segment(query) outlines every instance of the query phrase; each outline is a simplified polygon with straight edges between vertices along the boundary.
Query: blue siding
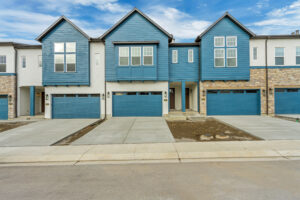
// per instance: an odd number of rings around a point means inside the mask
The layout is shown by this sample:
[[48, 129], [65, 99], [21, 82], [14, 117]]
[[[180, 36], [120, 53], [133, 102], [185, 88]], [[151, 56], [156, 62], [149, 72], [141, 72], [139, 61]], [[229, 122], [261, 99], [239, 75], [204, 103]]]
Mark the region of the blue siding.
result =
[[275, 114], [300, 114], [300, 89], [276, 89], [275, 92]]
[[[42, 41], [43, 77], [43, 85], [89, 85], [90, 83], [89, 55], [89, 43], [88, 39], [75, 29], [72, 25], [65, 21], [63, 21], [58, 25], [49, 33], [44, 37]], [[54, 72], [54, 42], [76, 42], [76, 72]]]
[[[201, 80], [250, 80], [249, 54], [249, 35], [245, 32], [228, 18], [227, 17], [223, 19], [214, 27], [201, 38]], [[214, 36], [237, 36], [237, 53], [238, 67], [227, 67], [221, 68], [223, 67], [214, 68]]]
[[[199, 69], [199, 47], [170, 47], [169, 50], [169, 56], [170, 76], [170, 81], [178, 81], [182, 80], [189, 81], [198, 81], [199, 79], [200, 74]], [[188, 51], [189, 49], [193, 49], [194, 53], [193, 52], [194, 58], [194, 62], [189, 64], [188, 59]], [[178, 63], [172, 63], [172, 50], [177, 50], [178, 52]]]
[[162, 116], [162, 95], [138, 95], [140, 94], [134, 95], [129, 95], [123, 94], [125, 95], [113, 95], [113, 116], [119, 116], [123, 117], [128, 116]]
[[0, 120], [4, 120], [8, 119], [8, 99], [7, 95], [0, 95]]
[[230, 93], [220, 93], [223, 91], [213, 91], [216, 93], [211, 93], [211, 91], [208, 91], [207, 96], [207, 115], [259, 115], [260, 113], [260, 94], [259, 90], [253, 90], [251, 91], [256, 91], [256, 93], [250, 93], [246, 92], [252, 90], [245, 90], [247, 91], [239, 90], [243, 93], [236, 93], [232, 90], [228, 90], [226, 91]]
[[35, 88], [34, 86], [30, 86], [30, 116], [34, 116], [35, 114]]
[[[135, 12], [114, 30], [110, 34], [106, 36], [105, 41], [106, 70], [106, 81], [131, 80], [168, 80], [169, 71], [168, 68], [168, 36], [166, 35], [142, 16], [139, 13]], [[139, 69], [134, 70], [124, 69], [117, 70], [118, 66], [116, 50], [117, 46], [112, 43], [114, 41], [158, 41], [160, 42], [157, 47], [157, 51], [154, 55], [154, 59], [157, 59], [156, 72], [155, 77], [152, 77], [153, 73], [153, 70], [140, 71]]]
[[79, 118], [100, 118], [100, 97], [94, 97], [90, 96], [86, 97], [69, 97], [63, 96], [65, 97], [53, 97], [52, 100], [52, 118], [64, 119]]

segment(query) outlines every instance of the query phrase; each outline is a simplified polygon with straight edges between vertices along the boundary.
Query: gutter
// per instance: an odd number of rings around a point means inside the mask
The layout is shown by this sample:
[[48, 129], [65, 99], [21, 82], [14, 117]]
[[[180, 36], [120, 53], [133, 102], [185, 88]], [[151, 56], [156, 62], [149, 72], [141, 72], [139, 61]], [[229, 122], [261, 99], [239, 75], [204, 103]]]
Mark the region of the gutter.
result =
[[268, 36], [265, 41], [265, 71], [266, 87], [266, 114], [269, 115], [269, 109], [268, 111], [269, 103], [269, 85], [268, 81], [269, 83], [268, 76]]
[[17, 110], [18, 112], [18, 107], [17, 109], [18, 105], [18, 73], [17, 69], [18, 59], [17, 60], [18, 56], [18, 52], [15, 46], [14, 45], [15, 55], [15, 75], [16, 73], [15, 78], [15, 109], [14, 107], [15, 111], [15, 116], [13, 117], [17, 117], [18, 115]]

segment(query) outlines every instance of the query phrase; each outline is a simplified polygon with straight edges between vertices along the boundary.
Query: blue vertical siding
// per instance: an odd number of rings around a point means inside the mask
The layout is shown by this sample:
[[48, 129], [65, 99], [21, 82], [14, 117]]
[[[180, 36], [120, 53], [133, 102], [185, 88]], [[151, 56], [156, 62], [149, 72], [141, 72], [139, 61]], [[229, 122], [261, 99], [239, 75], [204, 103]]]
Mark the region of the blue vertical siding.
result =
[[[199, 79], [200, 74], [199, 69], [199, 47], [191, 47], [186, 46], [188, 47], [170, 47], [169, 50], [169, 69], [170, 71], [169, 76], [170, 81], [178, 81], [182, 80], [191, 81], [198, 81]], [[172, 50], [177, 50], [178, 52], [178, 63], [172, 63]], [[188, 61], [188, 51], [189, 49], [193, 49], [194, 62], [190, 63]]]
[[[63, 21], [59, 24], [50, 32], [43, 38], [42, 43], [43, 81], [43, 85], [90, 85], [89, 47], [89, 43], [88, 39], [72, 26], [72, 25], [65, 21]], [[76, 42], [76, 72], [54, 72], [54, 42]]]
[[30, 116], [34, 116], [35, 114], [35, 88], [36, 87], [32, 86], [30, 88]]
[[[250, 80], [249, 53], [249, 35], [243, 30], [228, 18], [227, 17], [223, 19], [201, 38], [201, 81], [208, 80]], [[238, 67], [214, 67], [214, 36], [237, 36], [237, 53]]]
[[185, 81], [182, 81], [181, 86], [181, 98], [182, 108], [182, 112], [185, 112], [186, 110], [186, 101], [185, 86]]
[[275, 114], [300, 114], [300, 88], [294, 88], [290, 89], [276, 89], [275, 92]]
[[[159, 41], [156, 52], [153, 58], [157, 60], [156, 71], [155, 77], [151, 77], [145, 70], [144, 73], [145, 77], [135, 76], [131, 76], [130, 71], [125, 70], [124, 75], [124, 79], [139, 80], [168, 80], [169, 73], [168, 66], [168, 36], [166, 35], [142, 16], [138, 13], [134, 13], [115, 29], [111, 33], [106, 36], [105, 41], [105, 46], [106, 68], [105, 73], [107, 81], [115, 81], [122, 80], [122, 74], [120, 70], [118, 75], [118, 66], [116, 50], [117, 46], [112, 43], [114, 41]], [[134, 75], [139, 72], [133, 72]], [[153, 71], [148, 72], [151, 74]]]
[[0, 95], [0, 118], [1, 120], [5, 120], [8, 119], [8, 96], [6, 95]]

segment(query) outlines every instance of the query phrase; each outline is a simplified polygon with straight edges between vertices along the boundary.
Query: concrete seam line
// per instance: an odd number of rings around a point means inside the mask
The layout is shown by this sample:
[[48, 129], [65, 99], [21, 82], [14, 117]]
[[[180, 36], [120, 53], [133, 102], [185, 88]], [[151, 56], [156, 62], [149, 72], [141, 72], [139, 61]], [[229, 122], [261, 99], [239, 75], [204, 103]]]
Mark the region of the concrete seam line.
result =
[[126, 136], [123, 141], [122, 143], [124, 144], [128, 137], [129, 133], [136, 121], [136, 118], [134, 118], [134, 120], [132, 124], [128, 130]]
[[[175, 143], [172, 143], [173, 146], [176, 151], [178, 161], [181, 162], [181, 157], [180, 159], [179, 153], [176, 146], [175, 147]], [[175, 138], [174, 139], [175, 141]]]
[[290, 158], [281, 154], [278, 150], [274, 149], [272, 150], [274, 151], [280, 155], [282, 157], [288, 160], [290, 160]]
[[80, 163], [80, 161], [85, 154], [89, 151], [95, 147], [92, 146], [89, 148], [83, 153], [82, 154], [75, 162], [73, 165], [76, 165], [79, 161]]

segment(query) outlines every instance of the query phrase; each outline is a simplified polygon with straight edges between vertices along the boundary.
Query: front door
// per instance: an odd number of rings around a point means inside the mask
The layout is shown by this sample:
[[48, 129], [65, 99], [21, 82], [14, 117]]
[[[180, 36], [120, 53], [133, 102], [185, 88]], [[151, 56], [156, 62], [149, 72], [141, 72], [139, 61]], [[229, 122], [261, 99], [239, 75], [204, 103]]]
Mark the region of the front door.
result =
[[170, 88], [170, 109], [175, 109], [175, 88]]
[[189, 110], [189, 88], [186, 88], [185, 91], [185, 104], [187, 105], [185, 105], [187, 110], [188, 108]]

